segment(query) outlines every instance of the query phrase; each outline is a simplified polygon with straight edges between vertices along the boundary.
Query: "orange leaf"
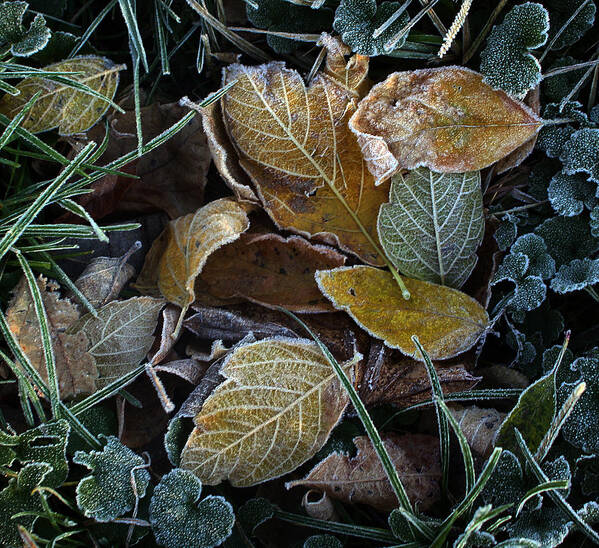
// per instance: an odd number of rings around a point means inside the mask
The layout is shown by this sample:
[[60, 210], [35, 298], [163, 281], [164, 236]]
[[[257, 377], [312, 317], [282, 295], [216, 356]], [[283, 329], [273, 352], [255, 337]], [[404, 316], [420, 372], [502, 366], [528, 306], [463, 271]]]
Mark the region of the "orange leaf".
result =
[[543, 125], [543, 121], [526, 105], [509, 97], [505, 92], [494, 89], [482, 81], [482, 75], [463, 67], [445, 67], [393, 73], [383, 82], [373, 87], [349, 122], [349, 126], [358, 137], [366, 161], [378, 184], [401, 169], [413, 169], [423, 165], [434, 171], [457, 173], [480, 170], [499, 160], [533, 137]]

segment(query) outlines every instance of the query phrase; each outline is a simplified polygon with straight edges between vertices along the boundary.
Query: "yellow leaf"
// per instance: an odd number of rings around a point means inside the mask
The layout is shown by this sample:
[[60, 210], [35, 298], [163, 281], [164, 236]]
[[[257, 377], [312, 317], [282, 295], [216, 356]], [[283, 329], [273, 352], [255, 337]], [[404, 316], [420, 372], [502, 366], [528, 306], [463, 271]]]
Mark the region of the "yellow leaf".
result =
[[116, 92], [119, 79], [119, 72], [124, 66], [118, 66], [108, 59], [95, 56], [80, 56], [53, 64], [44, 68], [48, 71], [81, 73], [69, 77], [99, 93], [107, 99], [100, 98], [66, 84], [44, 78], [36, 77], [26, 78], [17, 85], [20, 94], [16, 96], [5, 94], [0, 101], [0, 112], [12, 119], [38, 91], [42, 92], [20, 126], [35, 134], [57, 128], [60, 135], [71, 135], [84, 132], [98, 122], [107, 110]]
[[357, 140], [348, 128], [347, 123], [366, 84], [368, 57], [354, 56], [346, 62], [342, 54], [347, 52], [338, 42], [328, 37], [322, 40], [329, 52], [325, 71], [317, 74], [307, 88], [299, 73], [278, 62], [250, 67], [234, 63], [225, 70], [225, 84], [237, 79], [236, 84], [222, 100], [225, 125], [239, 153], [241, 165], [251, 178], [266, 210], [278, 226], [309, 237], [313, 236], [351, 252], [370, 264], [380, 265], [384, 263], [377, 247], [376, 220], [380, 205], [386, 201], [388, 188], [376, 188], [361, 156]]
[[348, 125], [357, 136], [369, 169], [380, 183], [401, 169], [414, 169], [423, 165], [434, 171], [457, 173], [481, 170], [499, 160], [533, 137], [543, 125], [543, 121], [528, 107], [482, 81], [482, 75], [462, 67], [437, 68], [393, 73], [383, 82], [373, 87], [368, 96], [361, 101]]
[[168, 301], [178, 305], [185, 310], [195, 299], [194, 283], [210, 255], [221, 246], [234, 241], [249, 228], [249, 220], [243, 206], [230, 199], [220, 199], [209, 203], [195, 212], [171, 221], [162, 234], [152, 245], [135, 287], [152, 293], [151, 288], [157, 286], [160, 292]]
[[[316, 344], [309, 340], [278, 337], [263, 340], [239, 347], [228, 356], [220, 372], [226, 379], [205, 402], [194, 420], [196, 426], [182, 453], [182, 467], [193, 471], [205, 484], [214, 485], [228, 478], [233, 486], [244, 487], [278, 477], [295, 469], [314, 455], [325, 443], [331, 431], [340, 419], [348, 402], [348, 397], [334, 371]], [[344, 369], [350, 369], [352, 361]]]
[[423, 360], [410, 338], [415, 334], [432, 359], [446, 359], [457, 355], [473, 346], [488, 325], [488, 315], [477, 301], [457, 290], [427, 282], [403, 278], [412, 297], [406, 301], [390, 273], [367, 266], [354, 266], [316, 272], [316, 280], [322, 292], [338, 310], [344, 310], [362, 327], [372, 335], [384, 341], [386, 345], [418, 360]]

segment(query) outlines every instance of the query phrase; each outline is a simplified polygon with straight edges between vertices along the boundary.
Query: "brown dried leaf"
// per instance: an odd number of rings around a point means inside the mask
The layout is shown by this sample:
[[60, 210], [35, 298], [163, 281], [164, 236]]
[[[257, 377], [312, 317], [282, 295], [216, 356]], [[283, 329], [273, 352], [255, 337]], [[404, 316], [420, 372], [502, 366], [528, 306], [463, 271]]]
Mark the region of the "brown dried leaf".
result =
[[499, 160], [536, 135], [544, 122], [527, 106], [509, 97], [505, 92], [494, 89], [482, 81], [482, 75], [463, 67], [444, 67], [393, 73], [383, 82], [373, 87], [349, 122], [349, 126], [357, 136], [369, 169], [379, 184], [401, 169], [414, 169], [423, 165], [434, 171], [458, 173], [481, 170]]
[[[93, 393], [96, 389], [98, 371], [94, 359], [88, 352], [90, 343], [85, 333], [70, 334], [65, 332], [68, 327], [80, 318], [77, 307], [69, 299], [60, 299], [55, 285], [48, 284], [46, 278], [40, 277], [37, 282], [40, 289], [47, 316], [55, 359], [60, 395], [64, 400]], [[48, 379], [40, 330], [32, 299], [26, 279], [22, 278], [16, 288], [6, 313], [8, 325], [22, 349], [42, 378], [47, 383]]]
[[141, 290], [150, 287], [157, 286], [164, 297], [170, 302], [176, 304], [185, 310], [195, 299], [194, 285], [196, 278], [202, 270], [209, 256], [220, 247], [235, 240], [249, 228], [249, 221], [245, 209], [238, 203], [230, 199], [220, 199], [209, 203], [193, 213], [171, 221], [163, 233], [154, 243], [148, 254], [143, 268], [136, 285]]
[[267, 307], [281, 306], [291, 311], [303, 313], [330, 312], [334, 310], [329, 301], [323, 297], [314, 280], [314, 275], [317, 270], [333, 268], [344, 265], [346, 257], [327, 246], [313, 244], [298, 236], [284, 237], [271, 233], [245, 233], [237, 241], [222, 247], [210, 256], [199, 277], [196, 286], [196, 292], [201, 303], [201, 293], [207, 293], [216, 298], [225, 301], [241, 297]]
[[486, 409], [480, 408], [474, 405], [466, 407], [455, 405], [450, 406], [451, 413], [458, 423], [462, 432], [466, 438], [469, 444], [475, 452], [484, 457], [488, 456], [492, 450], [494, 445], [494, 441], [498, 431], [507, 414], [498, 411], [494, 408]]
[[[189, 438], [181, 456], [181, 468], [192, 470], [206, 485], [216, 485], [226, 478], [236, 487], [249, 486], [278, 477], [293, 470], [310, 458], [320, 449], [339, 420], [348, 402], [348, 397], [335, 373], [315, 342], [303, 339], [272, 338], [239, 347], [227, 357], [220, 372], [226, 379], [205, 402], [194, 420], [196, 427]], [[345, 365], [346, 371], [352, 367], [350, 363]]]
[[[285, 483], [286, 488], [302, 486], [318, 489], [326, 492], [329, 496], [350, 503], [360, 503], [367, 504], [381, 511], [390, 511], [398, 506], [398, 501], [380, 461], [367, 436], [360, 436], [353, 439], [358, 453], [353, 457], [338, 453], [333, 453], [313, 468], [304, 479]], [[383, 442], [394, 464], [411, 501], [418, 504], [420, 510], [425, 511], [439, 499], [441, 470], [438, 438], [420, 434], [409, 434], [401, 436], [389, 433], [382, 435]]]
[[314, 236], [355, 254], [368, 263], [381, 264], [382, 259], [359, 225], [377, 243], [376, 220], [380, 205], [387, 201], [388, 187], [373, 189], [372, 179], [362, 159], [356, 138], [348, 129], [347, 122], [354, 111], [359, 93], [363, 88], [368, 58], [354, 55], [347, 63], [341, 54], [344, 50], [326, 43], [330, 51], [325, 72], [318, 73], [307, 88], [298, 72], [285, 68], [280, 61], [253, 67], [235, 64], [225, 70], [225, 84], [237, 79], [237, 83], [222, 100], [224, 120], [229, 134], [239, 153], [241, 166], [248, 173], [267, 212], [279, 227], [310, 237]]

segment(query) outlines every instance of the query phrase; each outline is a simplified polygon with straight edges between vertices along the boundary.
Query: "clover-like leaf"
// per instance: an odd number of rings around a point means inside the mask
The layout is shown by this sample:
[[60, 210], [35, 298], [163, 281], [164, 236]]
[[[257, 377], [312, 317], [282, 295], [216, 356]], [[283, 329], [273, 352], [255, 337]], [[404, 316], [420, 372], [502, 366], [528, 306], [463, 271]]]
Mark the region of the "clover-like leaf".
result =
[[0, 466], [11, 466], [16, 459], [22, 464], [37, 462], [42, 462], [51, 465], [52, 469], [44, 476], [44, 485], [55, 488], [61, 485], [66, 479], [68, 472], [68, 464], [66, 456], [66, 450], [70, 429], [69, 423], [62, 419], [52, 423], [45, 423], [17, 435], [12, 435], [0, 430]]
[[[20, 470], [17, 476], [10, 479], [7, 486], [0, 493], [0, 512], [2, 516], [0, 523], [0, 545], [5, 546], [22, 546], [23, 544], [17, 528], [19, 524], [30, 530], [37, 519], [37, 514], [44, 512], [44, 506], [41, 499], [44, 495], [39, 492], [33, 493], [34, 489], [44, 483], [46, 476], [52, 472], [52, 466], [47, 463], [29, 463]], [[11, 517], [19, 513], [24, 513], [16, 518]]]
[[393, 178], [390, 191], [390, 202], [381, 206], [378, 219], [378, 235], [384, 250], [399, 271], [410, 277], [458, 288], [462, 286], [470, 275], [477, 261], [476, 251], [482, 240], [484, 232], [484, 219], [480, 181], [480, 172], [457, 174], [443, 174], [435, 173], [426, 168], [420, 168], [409, 173], [405, 179], [400, 174]]
[[238, 511], [238, 517], [239, 523], [248, 536], [252, 537], [256, 528], [261, 524], [271, 519], [275, 514], [275, 508], [269, 500], [260, 497], [251, 499], [241, 506]]
[[333, 536], [328, 534], [324, 534], [320, 535], [314, 535], [308, 538], [303, 544], [303, 548], [343, 548], [343, 544], [340, 540]]
[[551, 29], [549, 34], [550, 40], [560, 31], [560, 35], [552, 46], [552, 49], [557, 50], [562, 49], [575, 43], [592, 27], [595, 19], [596, 6], [593, 0], [587, 1], [585, 6], [572, 18], [585, 0], [576, 0], [566, 3], [561, 0], [544, 0], [550, 15]]
[[[570, 71], [560, 74], [556, 74], [544, 80], [542, 86], [544, 97], [547, 103], [558, 103], [563, 99], [570, 94], [572, 90], [584, 73], [584, 68]], [[581, 61], [569, 56], [565, 56], [558, 59], [546, 69], [547, 72], [559, 68], [578, 64]], [[578, 93], [574, 93], [571, 98], [576, 99]], [[551, 22], [551, 28], [553, 28], [553, 22]]]
[[32, 77], [22, 80], [17, 86], [21, 94], [15, 95], [5, 94], [0, 101], [0, 112], [11, 118], [15, 117], [32, 97], [39, 91], [43, 92], [20, 125], [34, 134], [57, 128], [60, 135], [66, 136], [84, 132], [98, 122], [108, 109], [117, 89], [119, 78], [119, 72], [124, 66], [118, 66], [108, 59], [95, 56], [80, 56], [47, 66], [45, 70], [55, 72], [73, 72], [72, 79], [102, 95], [101, 98], [67, 84], [40, 77]]
[[543, 279], [549, 279], [555, 272], [555, 262], [551, 256], [547, 253], [547, 246], [541, 237], [533, 233], [529, 233], [519, 237], [511, 248], [511, 253], [520, 253], [524, 255], [528, 258], [528, 263], [526, 273], [530, 275], [537, 276]]
[[597, 203], [597, 199], [595, 195], [597, 190], [597, 185], [587, 179], [585, 174], [578, 173], [573, 175], [569, 175], [562, 173], [557, 173], [551, 180], [548, 189], [548, 197], [554, 209], [558, 214], [566, 216], [574, 216], [580, 214], [585, 208], [589, 209], [593, 209]]
[[[395, 36], [410, 20], [406, 10], [398, 17], [381, 33], [377, 36], [374, 35], [376, 30], [392, 16], [402, 5], [398, 2], [385, 1], [377, 5], [376, 0], [342, 0], [336, 11], [333, 27], [340, 34], [343, 41], [355, 52], [363, 55], [374, 56], [388, 53], [384, 45]], [[407, 37], [407, 32], [404, 36], [394, 44], [392, 48], [401, 48]]]
[[41, 50], [47, 45], [51, 35], [51, 31], [47, 28], [45, 19], [41, 14], [37, 14], [27, 30], [23, 25], [23, 17], [29, 6], [27, 2], [17, 1], [8, 1], [0, 3], [0, 45], [10, 45], [10, 51], [13, 56], [28, 57]]
[[590, 219], [589, 224], [591, 235], [595, 237], [595, 238], [599, 238], [599, 206], [595, 206], [590, 213]]
[[91, 517], [100, 522], [110, 521], [126, 513], [134, 507], [136, 498], [143, 498], [150, 479], [150, 473], [145, 469], [146, 465], [144, 459], [125, 446], [115, 436], [108, 436], [106, 446], [100, 451], [91, 451], [87, 453], [82, 451], [77, 451], [73, 457], [73, 461], [88, 468], [92, 473], [80, 480], [76, 489], [78, 506], [86, 516]]
[[573, 133], [568, 141], [563, 148], [560, 157], [564, 167], [564, 172], [568, 174], [582, 173], [586, 173], [592, 181], [599, 184], [599, 129], [583, 128]]
[[551, 282], [551, 289], [562, 294], [583, 289], [588, 286], [599, 283], [599, 259], [593, 259], [586, 258], [582, 259], [576, 259], [567, 264], [562, 265]]
[[495, 230], [494, 237], [500, 250], [505, 251], [513, 244], [516, 239], [518, 230], [517, 227], [517, 217], [508, 213]]
[[506, 15], [503, 23], [494, 27], [488, 39], [486, 48], [481, 52], [481, 61], [480, 70], [485, 76], [485, 81], [495, 88], [504, 90], [511, 95], [521, 98], [531, 89], [537, 86], [541, 80], [541, 67], [539, 61], [529, 52], [547, 43], [549, 24], [549, 14], [542, 4], [528, 2], [516, 6]]
[[158, 544], [167, 548], [177, 548], [186, 546], [200, 548], [211, 548], [219, 545], [229, 537], [235, 522], [235, 518], [232, 507], [223, 497], [210, 495], [200, 500], [202, 482], [191, 472], [180, 469], [175, 469], [163, 476], [155, 489], [150, 503], [149, 518], [155, 538]]
[[496, 507], [506, 504], [511, 504], [518, 503], [525, 494], [527, 490], [523, 475], [522, 467], [516, 455], [506, 448], [500, 456], [498, 463], [491, 476], [480, 495], [480, 500], [486, 504], [492, 504]]

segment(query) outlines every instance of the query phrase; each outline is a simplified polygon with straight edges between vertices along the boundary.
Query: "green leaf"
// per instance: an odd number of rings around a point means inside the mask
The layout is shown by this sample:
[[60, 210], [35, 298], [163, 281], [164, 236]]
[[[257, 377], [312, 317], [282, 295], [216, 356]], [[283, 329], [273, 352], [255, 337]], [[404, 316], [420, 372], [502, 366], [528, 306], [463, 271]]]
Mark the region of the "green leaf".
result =
[[335, 537], [331, 535], [325, 534], [323, 535], [314, 535], [308, 538], [303, 544], [303, 548], [343, 548], [343, 544]]
[[66, 450], [70, 429], [69, 423], [65, 420], [59, 420], [55, 422], [43, 424], [18, 435], [11, 435], [0, 430], [0, 466], [11, 466], [16, 459], [22, 464], [43, 462], [51, 465], [52, 469], [45, 476], [43, 485], [51, 487], [58, 487], [65, 481], [68, 473], [68, 464], [66, 456]]
[[525, 274], [539, 277], [544, 280], [550, 278], [555, 272], [555, 262], [551, 256], [547, 253], [547, 246], [541, 237], [532, 233], [522, 235], [518, 238], [511, 248], [511, 253], [517, 254], [518, 253], [525, 255], [528, 260], [528, 266]]
[[110, 521], [124, 514], [133, 508], [137, 498], [143, 498], [151, 476], [145, 468], [146, 464], [144, 460], [130, 449], [122, 444], [115, 436], [108, 436], [106, 444], [102, 451], [95, 451], [87, 452], [77, 451], [73, 458], [74, 462], [87, 467], [92, 473], [81, 480], [77, 486], [77, 504], [87, 517], [91, 517], [100, 522]]
[[263, 523], [273, 518], [275, 514], [275, 509], [272, 503], [264, 498], [253, 498], [248, 501], [238, 509], [238, 517], [239, 523], [248, 536], [253, 536], [256, 528]]
[[[581, 68], [552, 76], [544, 80], [542, 85], [545, 101], [548, 103], [558, 103], [571, 92], [586, 70]], [[570, 56], [565, 56], [558, 59], [545, 69], [547, 73], [554, 69], [579, 64], [581, 61]], [[577, 97], [578, 93], [576, 93], [572, 96], [573, 100]], [[553, 22], [551, 22], [551, 29], [555, 28]]]
[[503, 23], [494, 27], [488, 39], [486, 48], [481, 52], [481, 61], [480, 70], [485, 76], [484, 81], [488, 83], [495, 88], [499, 88], [516, 97], [523, 98], [529, 90], [537, 86], [541, 80], [541, 67], [539, 62], [530, 52], [546, 43], [549, 29], [549, 14], [542, 4], [528, 2], [515, 6], [505, 17]]
[[124, 67], [118, 66], [108, 59], [95, 56], [81, 56], [44, 67], [46, 71], [73, 72], [72, 78], [56, 77], [52, 79], [40, 77], [32, 77], [22, 80], [17, 86], [21, 93], [16, 96], [5, 94], [0, 101], [0, 113], [12, 119], [39, 90], [43, 92], [20, 126], [32, 133], [38, 133], [57, 128], [60, 135], [66, 136], [84, 132], [98, 122], [112, 102], [119, 82], [119, 71]]
[[[401, 3], [384, 1], [378, 5], [375, 0], [342, 0], [336, 11], [333, 27], [340, 34], [343, 41], [355, 52], [363, 55], [374, 56], [390, 53], [385, 49], [385, 44], [390, 40], [408, 24], [409, 18], [407, 11], [403, 11], [383, 32], [375, 36], [377, 29], [399, 10]], [[394, 49], [400, 49], [405, 42], [408, 32], [394, 45]]]
[[[593, 25], [596, 11], [596, 7], [593, 1], [590, 0], [565, 28], [552, 46], [552, 49], [557, 50], [564, 48], [573, 44], [579, 40]], [[565, 2], [562, 0], [545, 0], [551, 23], [551, 28], [549, 36], [551, 41], [577, 10], [585, 0], [576, 0]]]
[[484, 504], [491, 504], [496, 507], [508, 504], [516, 504], [520, 501], [527, 491], [523, 476], [521, 464], [515, 454], [508, 450], [504, 450], [492, 475], [481, 494], [480, 499]]
[[27, 57], [43, 49], [49, 41], [52, 32], [47, 28], [45, 19], [41, 14], [36, 15], [28, 30], [23, 25], [23, 17], [28, 8], [27, 2], [16, 1], [14, 2], [4, 2], [0, 4], [0, 44], [10, 44], [10, 51], [13, 56]]
[[597, 203], [595, 195], [597, 189], [597, 185], [587, 179], [585, 174], [578, 173], [574, 175], [569, 175], [562, 173], [557, 173], [551, 180], [548, 189], [548, 197], [556, 213], [566, 216], [574, 216], [582, 213], [585, 207], [590, 210], [594, 208]]
[[174, 469], [162, 478], [155, 490], [150, 505], [150, 521], [157, 543], [168, 548], [177, 548], [187, 546], [201, 548], [208, 548], [220, 545], [231, 533], [235, 522], [235, 518], [232, 507], [222, 496], [207, 496], [203, 500], [199, 500], [203, 484], [195, 475], [186, 470]]
[[591, 181], [599, 184], [599, 129], [583, 128], [573, 133], [568, 141], [563, 148], [560, 157], [564, 167], [564, 172], [571, 175], [577, 173], [586, 173]]
[[592, 259], [586, 258], [581, 260], [579, 259], [574, 260], [568, 264], [562, 265], [552, 281], [551, 282], [551, 289], [562, 294], [583, 289], [588, 286], [599, 283], [599, 259]]
[[146, 356], [155, 340], [153, 334], [157, 324], [159, 314], [164, 305], [164, 300], [150, 297], [135, 297], [122, 301], [112, 301], [100, 309], [96, 318], [90, 312], [69, 327], [68, 332], [73, 333], [84, 332], [90, 342], [89, 352], [95, 360], [99, 373], [97, 387], [102, 388], [137, 367]]
[[477, 261], [476, 250], [483, 240], [484, 224], [480, 172], [457, 174], [435, 173], [426, 168], [419, 168], [409, 173], [405, 179], [400, 175], [393, 178], [389, 194], [390, 203], [381, 205], [377, 226], [380, 241], [386, 254], [400, 272], [410, 277], [458, 288], [462, 286], [470, 275]]
[[41, 499], [42, 493], [31, 494], [33, 490], [44, 482], [45, 478], [52, 470], [52, 466], [46, 463], [31, 463], [22, 468], [19, 472], [17, 477], [9, 480], [8, 486], [0, 492], [0, 530], [0, 543], [4, 546], [22, 546], [22, 541], [16, 525], [21, 525], [30, 530], [37, 519], [37, 515], [29, 514], [12, 519], [12, 515], [22, 512], [40, 513], [45, 510]]

